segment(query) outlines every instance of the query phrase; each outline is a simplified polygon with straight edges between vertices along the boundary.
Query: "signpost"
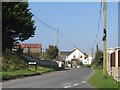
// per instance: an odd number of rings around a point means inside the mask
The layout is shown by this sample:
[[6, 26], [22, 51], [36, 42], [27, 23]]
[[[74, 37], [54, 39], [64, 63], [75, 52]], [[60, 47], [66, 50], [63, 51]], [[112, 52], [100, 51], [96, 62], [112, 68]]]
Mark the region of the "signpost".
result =
[[34, 61], [28, 62], [29, 65], [35, 65], [35, 69], [37, 70], [37, 63]]
[[32, 65], [37, 63], [35, 62], [29, 62], [29, 64], [33, 64]]

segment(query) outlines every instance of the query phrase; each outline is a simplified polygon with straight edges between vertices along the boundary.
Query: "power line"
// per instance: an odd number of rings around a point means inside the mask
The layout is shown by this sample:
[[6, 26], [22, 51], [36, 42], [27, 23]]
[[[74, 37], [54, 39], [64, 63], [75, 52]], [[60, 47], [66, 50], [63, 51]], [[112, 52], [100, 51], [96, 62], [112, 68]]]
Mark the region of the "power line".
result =
[[71, 42], [73, 41], [71, 41], [63, 35], [64, 34], [59, 31], [59, 30], [52, 27], [47, 24], [36, 16], [35, 15], [34, 13], [34, 17], [43, 24], [47, 27], [51, 29], [52, 30], [56, 31], [57, 32], [67, 41], [74, 47], [77, 47]]
[[61, 36], [66, 40], [74, 47], [77, 47], [71, 42], [73, 41], [71, 41], [64, 36], [60, 31], [58, 31]]
[[33, 16], [37, 19], [43, 24], [49, 28], [55, 31], [56, 31], [58, 30], [50, 26], [44, 22], [36, 16], [35, 15]]
[[96, 29], [98, 29], [97, 33], [98, 33], [100, 25], [101, 16], [102, 12], [102, 0], [101, 1], [100, 10], [99, 15], [98, 26], [98, 28]]
[[97, 29], [97, 34], [96, 32], [94, 43], [93, 48], [94, 50], [94, 45], [96, 45], [96, 39], [98, 38], [98, 34], [100, 27], [101, 17], [102, 11], [103, 9], [102, 8], [103, 4], [102, 6], [102, 0], [101, 1], [99, 14], [98, 24]]

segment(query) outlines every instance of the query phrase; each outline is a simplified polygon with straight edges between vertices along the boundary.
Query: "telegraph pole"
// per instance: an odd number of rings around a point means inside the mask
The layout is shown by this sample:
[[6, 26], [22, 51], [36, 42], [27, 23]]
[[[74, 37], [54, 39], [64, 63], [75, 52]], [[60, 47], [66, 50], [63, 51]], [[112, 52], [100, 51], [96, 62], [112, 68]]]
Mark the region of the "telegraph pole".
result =
[[106, 55], [107, 47], [107, 43], [106, 38], [107, 40], [107, 36], [106, 33], [107, 35], [106, 24], [106, 13], [107, 9], [106, 11], [107, 5], [107, 4], [106, 0], [104, 0], [104, 23], [103, 36], [103, 45], [104, 49], [103, 58], [103, 75], [106, 79], [107, 75], [105, 74], [107, 74], [106, 69]]

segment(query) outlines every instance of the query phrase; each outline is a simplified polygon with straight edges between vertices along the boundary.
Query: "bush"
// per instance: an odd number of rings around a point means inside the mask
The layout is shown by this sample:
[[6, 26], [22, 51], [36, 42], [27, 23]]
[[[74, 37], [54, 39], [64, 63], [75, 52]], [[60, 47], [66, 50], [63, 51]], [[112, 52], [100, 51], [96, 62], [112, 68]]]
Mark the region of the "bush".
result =
[[91, 66], [92, 65], [88, 65], [86, 66], [90, 68]]
[[95, 54], [95, 58], [93, 60], [92, 64], [94, 64], [98, 67], [103, 67], [103, 52], [101, 50], [97, 50]]
[[72, 64], [72, 62], [70, 61], [68, 61], [68, 64]]
[[81, 62], [78, 64], [81, 66], [83, 66], [83, 63]]

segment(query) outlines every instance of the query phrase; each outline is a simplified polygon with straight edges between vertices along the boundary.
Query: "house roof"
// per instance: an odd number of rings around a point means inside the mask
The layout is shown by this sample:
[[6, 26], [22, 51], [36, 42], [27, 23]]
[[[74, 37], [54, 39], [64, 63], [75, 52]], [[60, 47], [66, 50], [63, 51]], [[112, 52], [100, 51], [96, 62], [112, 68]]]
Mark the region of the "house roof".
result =
[[64, 58], [63, 60], [62, 56], [59, 55], [53, 60], [58, 61], [64, 61]]
[[42, 48], [42, 44], [29, 44], [23, 43], [19, 45], [23, 48], [29, 48], [27, 47], [34, 48]]
[[71, 54], [71, 51], [62, 51], [61, 50], [60, 55], [66, 55], [67, 56]]
[[61, 50], [60, 55], [63, 59], [64, 60], [65, 60], [67, 55], [68, 57], [71, 53], [71, 51], [62, 51]]
[[73, 49], [73, 51], [71, 53], [78, 49], [81, 53], [82, 52], [86, 57], [86, 53], [84, 53], [78, 48], [77, 48]]

